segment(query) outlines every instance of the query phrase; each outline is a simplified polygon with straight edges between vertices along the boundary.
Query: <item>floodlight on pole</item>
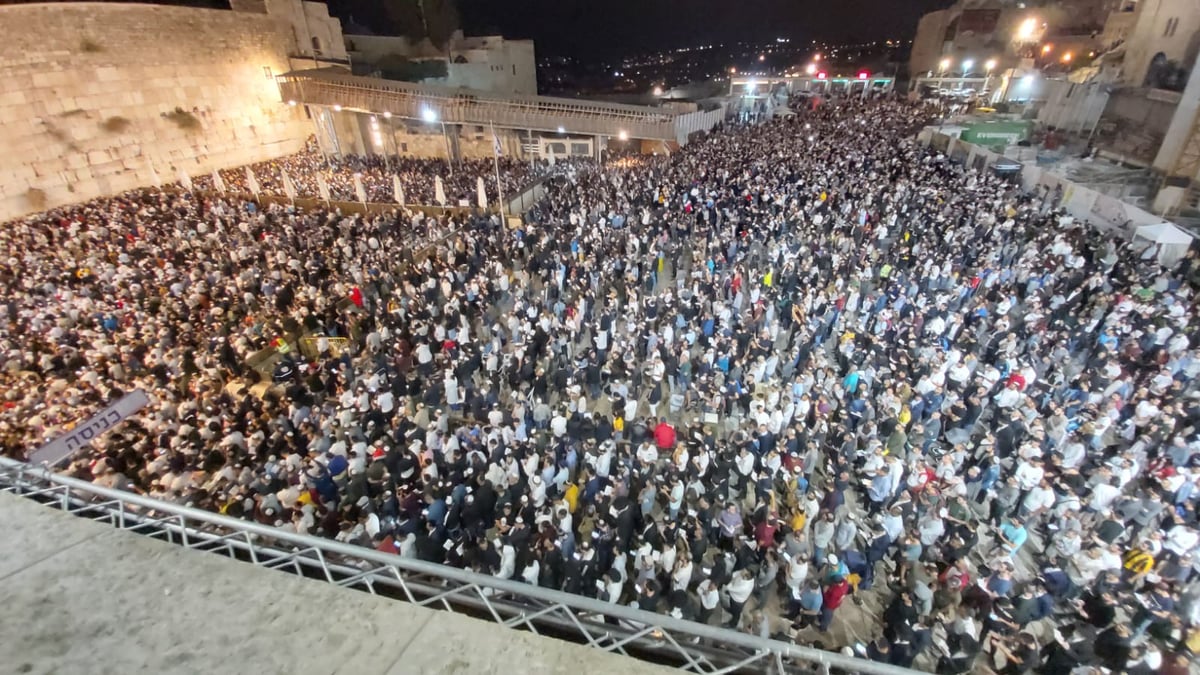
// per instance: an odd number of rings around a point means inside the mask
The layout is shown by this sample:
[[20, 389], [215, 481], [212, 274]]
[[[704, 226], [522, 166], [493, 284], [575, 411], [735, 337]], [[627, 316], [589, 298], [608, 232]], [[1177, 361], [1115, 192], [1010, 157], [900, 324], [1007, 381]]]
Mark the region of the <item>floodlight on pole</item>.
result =
[[974, 59], [967, 59], [963, 61], [962, 65], [964, 76], [970, 72], [974, 65]]
[[1036, 32], [1038, 25], [1036, 18], [1031, 17], [1024, 20], [1019, 26], [1016, 32], [1016, 40], [1026, 42], [1032, 40]]
[[557, 129], [557, 133], [561, 134], [565, 133], [565, 128], [562, 126], [558, 126]]
[[950, 58], [943, 58], [939, 64], [940, 70], [942, 72], [948, 71], [952, 63]]
[[624, 130], [620, 130], [618, 136], [619, 140], [624, 141], [628, 140], [628, 133]]
[[996, 59], [990, 59], [985, 62], [985, 68], [988, 73], [995, 69], [997, 63]]
[[806, 74], [810, 76], [815, 74], [817, 70], [817, 65], [814, 63], [809, 63], [805, 69]]
[[438, 121], [438, 116], [436, 112], [432, 109], [428, 107], [423, 107], [421, 111], [421, 116], [422, 120], [428, 123], [432, 123]]
[[386, 111], [382, 114], [385, 119], [389, 119], [392, 117], [392, 113], [390, 111]]

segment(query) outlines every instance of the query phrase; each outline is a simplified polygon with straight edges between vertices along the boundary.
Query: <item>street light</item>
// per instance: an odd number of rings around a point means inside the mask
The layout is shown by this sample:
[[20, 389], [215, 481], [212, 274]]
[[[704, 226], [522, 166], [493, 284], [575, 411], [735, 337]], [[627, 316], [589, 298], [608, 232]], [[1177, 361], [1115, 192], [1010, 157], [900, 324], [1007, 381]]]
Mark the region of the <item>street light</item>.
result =
[[1032, 39], [1038, 26], [1036, 18], [1030, 17], [1023, 21], [1018, 28], [1016, 35], [1017, 40], [1022, 41], [1028, 41]]
[[1061, 58], [1061, 59], [1064, 64], [1072, 62], [1073, 55], [1071, 52], [1065, 52]]
[[389, 119], [392, 117], [392, 113], [390, 111], [386, 111], [382, 114], [385, 119]]
[[817, 67], [815, 63], [809, 63], [805, 69], [806, 74], [810, 76], [816, 73]]
[[945, 58], [941, 60], [939, 65], [941, 74], [945, 72], [950, 68], [952, 62], [950, 58]]
[[992, 88], [991, 85], [991, 75], [997, 64], [996, 58], [986, 60], [984, 65], [986, 73], [986, 77], [984, 85], [984, 91], [990, 92]]
[[973, 59], [967, 59], [962, 62], [963, 74], [964, 77], [968, 76], [970, 72], [974, 65]]
[[663, 90], [661, 86], [658, 86], [654, 87], [653, 92], [654, 96], [662, 96], [663, 94]]
[[[441, 120], [441, 129], [446, 150], [446, 160], [450, 174], [453, 175], [454, 171], [454, 163], [450, 140], [445, 122]], [[422, 106], [420, 114], [421, 118], [424, 122], [432, 124], [439, 121], [439, 117], [436, 111], [428, 106]]]
[[628, 133], [624, 130], [620, 130], [618, 136], [619, 140], [624, 141], [628, 140]]

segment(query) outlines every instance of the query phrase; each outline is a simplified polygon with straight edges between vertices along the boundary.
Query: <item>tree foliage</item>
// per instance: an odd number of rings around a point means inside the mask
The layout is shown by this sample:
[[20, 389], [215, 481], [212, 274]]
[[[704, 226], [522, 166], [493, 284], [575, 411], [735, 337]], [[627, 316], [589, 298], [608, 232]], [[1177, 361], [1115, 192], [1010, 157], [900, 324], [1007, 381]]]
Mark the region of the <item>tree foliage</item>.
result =
[[383, 9], [392, 25], [392, 32], [409, 38], [415, 42], [428, 38], [433, 45], [440, 49], [446, 49], [453, 34], [460, 26], [460, 18], [455, 0], [382, 0]]
[[442, 50], [446, 49], [454, 32], [459, 28], [460, 17], [454, 0], [421, 0], [426, 30], [426, 35], [434, 46]]

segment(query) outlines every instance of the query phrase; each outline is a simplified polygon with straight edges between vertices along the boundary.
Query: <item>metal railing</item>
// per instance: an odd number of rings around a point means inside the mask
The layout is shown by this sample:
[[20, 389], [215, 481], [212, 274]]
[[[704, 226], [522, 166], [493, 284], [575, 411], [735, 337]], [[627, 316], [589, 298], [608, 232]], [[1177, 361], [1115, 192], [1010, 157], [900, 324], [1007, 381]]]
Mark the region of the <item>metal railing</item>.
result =
[[268, 569], [282, 570], [340, 586], [491, 621], [507, 628], [524, 630], [698, 673], [837, 673], [871, 675], [912, 675], [915, 671], [808, 648], [552, 590], [283, 530], [88, 483], [7, 458], [0, 458], [0, 491], [22, 496], [59, 510], [195, 550], [220, 554]]
[[435, 119], [444, 124], [464, 124], [557, 133], [561, 128], [564, 132], [617, 137], [623, 133], [631, 138], [669, 140], [676, 139], [675, 123], [678, 113], [670, 110], [639, 106], [517, 94], [508, 95], [339, 74], [323, 70], [290, 72], [277, 78], [282, 98], [308, 104], [379, 114], [388, 113], [396, 117], [414, 120]]

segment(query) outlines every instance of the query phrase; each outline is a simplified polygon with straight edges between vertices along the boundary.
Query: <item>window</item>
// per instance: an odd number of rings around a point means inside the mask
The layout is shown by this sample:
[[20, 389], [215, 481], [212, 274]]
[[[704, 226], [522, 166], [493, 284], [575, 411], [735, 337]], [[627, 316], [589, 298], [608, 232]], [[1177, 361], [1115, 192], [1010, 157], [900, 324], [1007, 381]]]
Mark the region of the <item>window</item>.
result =
[[516, 73], [516, 68], [515, 64], [513, 65], [512, 66], [512, 73], [515, 77]]
[[322, 51], [321, 46], [320, 38], [317, 36], [313, 36], [311, 40], [313, 50], [315, 55], [320, 55]]
[[1178, 26], [1179, 20], [1178, 18], [1172, 18], [1167, 21], [1163, 34], [1163, 37], [1173, 37], [1175, 34]]

